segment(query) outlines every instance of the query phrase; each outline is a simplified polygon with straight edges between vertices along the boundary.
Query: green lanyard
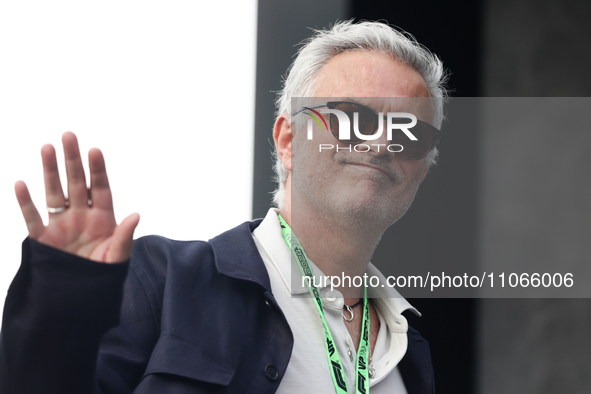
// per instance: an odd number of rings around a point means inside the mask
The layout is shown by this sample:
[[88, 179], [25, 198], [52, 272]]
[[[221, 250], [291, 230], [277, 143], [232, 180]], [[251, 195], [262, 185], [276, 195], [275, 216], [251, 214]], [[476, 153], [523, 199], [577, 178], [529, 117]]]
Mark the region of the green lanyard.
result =
[[[308, 282], [308, 290], [315, 299], [317, 308], [323, 324], [326, 339], [325, 343], [329, 366], [335, 389], [337, 394], [348, 394], [346, 381], [340, 357], [334, 343], [334, 341], [324, 315], [323, 304], [318, 289], [313, 284], [313, 273], [306, 255], [299, 241], [289, 226], [279, 213], [278, 215], [283, 237], [291, 251], [294, 258], [298, 263], [302, 275], [311, 278]], [[369, 305], [367, 298], [367, 290], [365, 287], [364, 292], [364, 308], [362, 326], [362, 333], [357, 354], [356, 373], [356, 394], [369, 394], [368, 366], [369, 358], [369, 328], [370, 324]]]

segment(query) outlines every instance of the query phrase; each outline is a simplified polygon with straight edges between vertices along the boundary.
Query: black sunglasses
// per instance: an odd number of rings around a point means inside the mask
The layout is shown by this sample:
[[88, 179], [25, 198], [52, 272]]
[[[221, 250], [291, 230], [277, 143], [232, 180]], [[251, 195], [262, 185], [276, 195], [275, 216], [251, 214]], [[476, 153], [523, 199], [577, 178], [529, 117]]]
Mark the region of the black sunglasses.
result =
[[[301, 108], [292, 115], [294, 116], [306, 110], [312, 110], [316, 108], [327, 107], [330, 109], [336, 109], [346, 113], [350, 120], [350, 125], [351, 129], [349, 135], [352, 137], [348, 139], [339, 139], [339, 123], [337, 118], [334, 114], [330, 114], [329, 120], [331, 132], [338, 140], [354, 145], [364, 141], [364, 140], [357, 137], [353, 131], [354, 113], [358, 113], [358, 130], [363, 135], [372, 135], [376, 133], [378, 129], [380, 120], [377, 113], [369, 107], [358, 103], [347, 101], [331, 101], [320, 104]], [[403, 146], [402, 151], [396, 153], [401, 157], [411, 160], [419, 160], [426, 156], [438, 144], [440, 137], [440, 131], [431, 125], [423, 121], [417, 120], [417, 124], [409, 130], [418, 140], [411, 140], [406, 136], [402, 130], [398, 129], [393, 130], [391, 143]], [[400, 124], [409, 123], [407, 118], [397, 118], [392, 121]]]

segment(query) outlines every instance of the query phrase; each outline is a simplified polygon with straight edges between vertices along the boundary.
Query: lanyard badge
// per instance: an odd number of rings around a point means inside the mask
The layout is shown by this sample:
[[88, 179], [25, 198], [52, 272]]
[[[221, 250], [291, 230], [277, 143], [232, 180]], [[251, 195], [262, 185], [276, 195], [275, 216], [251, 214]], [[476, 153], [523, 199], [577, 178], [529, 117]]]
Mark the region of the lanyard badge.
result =
[[[324, 327], [326, 352], [336, 394], [348, 394], [347, 385], [342, 363], [329, 328], [325, 318], [322, 300], [318, 288], [313, 285], [313, 273], [307, 257], [299, 241], [289, 226], [279, 213], [278, 215], [284, 239], [290, 249], [302, 275], [310, 278], [307, 286], [310, 293], [316, 302], [316, 306]], [[364, 292], [364, 305], [361, 337], [357, 353], [355, 394], [369, 394], [368, 368], [369, 362], [369, 329], [370, 325], [369, 304], [367, 297], [367, 290], [365, 287]]]

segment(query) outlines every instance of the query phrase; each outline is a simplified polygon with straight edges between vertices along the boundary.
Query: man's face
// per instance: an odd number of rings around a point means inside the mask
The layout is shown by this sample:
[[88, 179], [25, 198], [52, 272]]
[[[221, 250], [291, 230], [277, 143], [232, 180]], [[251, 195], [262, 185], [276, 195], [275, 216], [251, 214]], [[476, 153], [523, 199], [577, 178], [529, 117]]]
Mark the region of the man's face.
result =
[[[369, 152], [348, 151], [349, 144], [339, 141], [328, 131], [315, 128], [313, 140], [307, 140], [305, 129], [295, 130], [293, 137], [291, 184], [292, 215], [297, 217], [299, 209], [311, 208], [321, 213], [353, 217], [374, 226], [386, 228], [396, 221], [406, 212], [427, 170], [424, 160], [407, 160], [383, 148], [390, 143], [386, 137], [386, 125], [379, 140], [366, 141], [373, 144], [384, 144], [379, 151], [375, 147]], [[426, 99], [406, 99], [406, 104], [400, 104], [403, 100], [382, 100], [370, 98], [399, 97], [428, 97], [429, 93], [422, 77], [410, 67], [382, 54], [359, 51], [351, 51], [333, 57], [319, 73], [316, 83], [316, 97], [361, 98], [355, 100], [373, 108], [374, 112], [411, 112], [421, 120], [430, 122], [430, 112], [426, 106], [417, 106], [418, 102], [427, 103]], [[338, 153], [335, 149], [319, 151], [319, 144], [331, 144], [340, 147]]]

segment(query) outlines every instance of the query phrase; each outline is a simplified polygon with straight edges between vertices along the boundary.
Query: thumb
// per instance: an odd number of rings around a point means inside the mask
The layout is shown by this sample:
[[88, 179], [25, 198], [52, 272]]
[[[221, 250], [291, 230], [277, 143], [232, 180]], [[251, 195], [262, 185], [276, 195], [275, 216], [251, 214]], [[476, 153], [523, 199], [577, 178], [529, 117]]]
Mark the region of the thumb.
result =
[[113, 263], [122, 262], [129, 259], [133, 244], [133, 234], [135, 229], [139, 222], [140, 217], [138, 213], [134, 213], [125, 218], [114, 230], [112, 235], [111, 244], [106, 254], [105, 259], [105, 263]]

